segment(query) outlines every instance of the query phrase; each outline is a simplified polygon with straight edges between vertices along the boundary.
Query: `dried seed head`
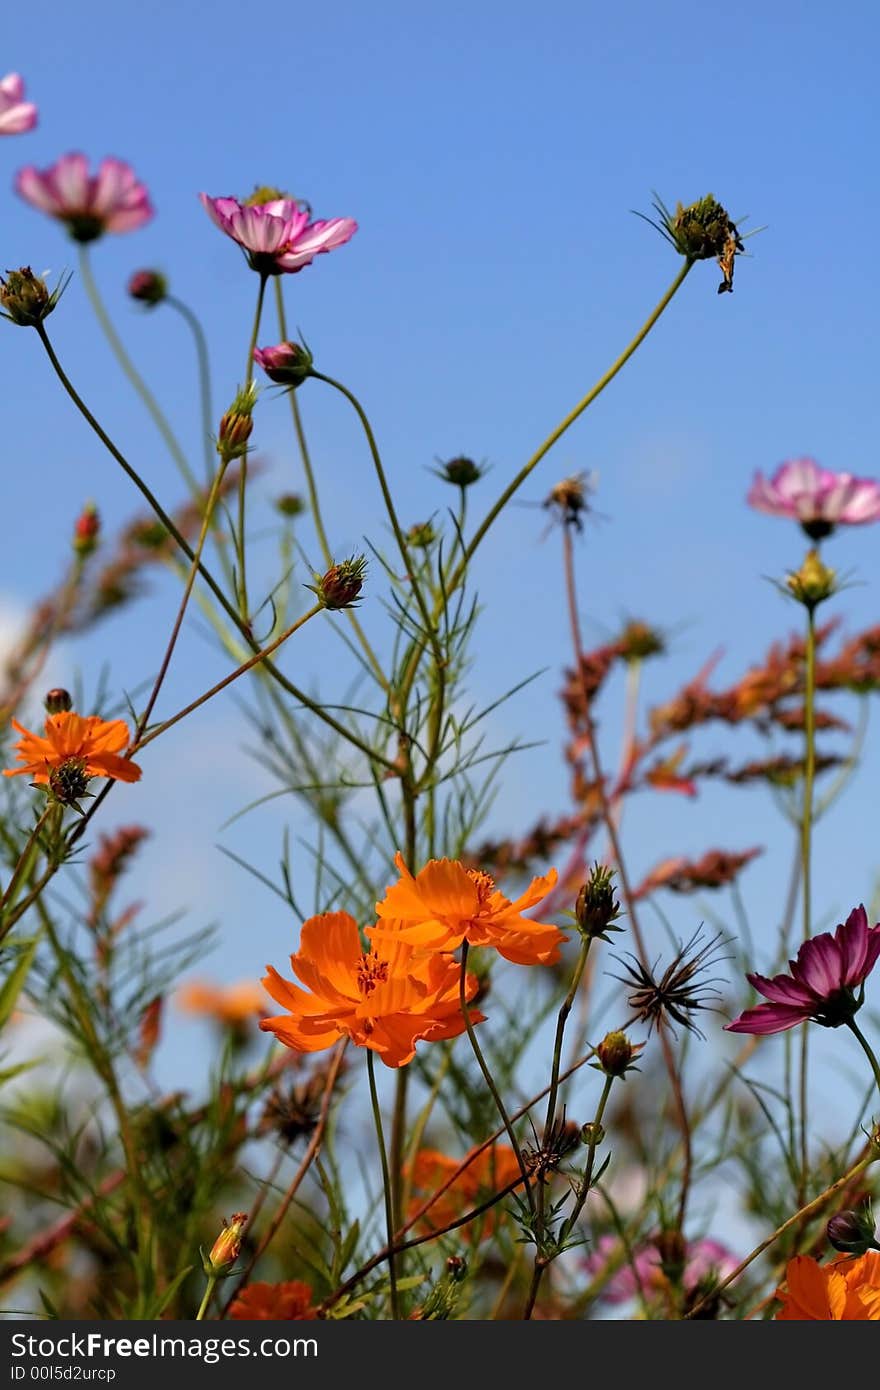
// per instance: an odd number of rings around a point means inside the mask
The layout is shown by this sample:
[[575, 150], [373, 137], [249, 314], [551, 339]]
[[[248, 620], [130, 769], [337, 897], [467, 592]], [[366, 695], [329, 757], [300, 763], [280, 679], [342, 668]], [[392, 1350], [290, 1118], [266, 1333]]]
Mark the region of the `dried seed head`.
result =
[[717, 1011], [720, 995], [717, 987], [718, 977], [705, 975], [717, 962], [728, 957], [718, 952], [723, 940], [720, 934], [702, 944], [699, 930], [679, 951], [662, 975], [658, 977], [656, 964], [650, 970], [631, 954], [626, 960], [618, 959], [626, 974], [614, 977], [629, 988], [628, 1001], [639, 1019], [652, 1027], [664, 1024], [671, 1027], [671, 1020], [703, 1038], [693, 1016], [702, 1011]]

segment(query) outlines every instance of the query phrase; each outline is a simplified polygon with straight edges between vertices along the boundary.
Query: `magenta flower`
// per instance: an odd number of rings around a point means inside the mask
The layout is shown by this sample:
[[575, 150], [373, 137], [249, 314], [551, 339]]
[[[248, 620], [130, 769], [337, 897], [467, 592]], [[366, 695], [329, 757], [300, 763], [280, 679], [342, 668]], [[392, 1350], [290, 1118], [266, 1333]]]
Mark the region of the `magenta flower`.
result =
[[243, 249], [252, 268], [264, 276], [297, 272], [312, 262], [316, 255], [327, 252], [349, 241], [357, 229], [357, 224], [351, 217], [309, 222], [309, 212], [292, 199], [280, 198], [257, 204], [242, 203], [231, 197], [212, 198], [201, 192], [200, 200], [214, 223]]
[[829, 535], [837, 524], [854, 525], [880, 520], [880, 482], [869, 479], [859, 479], [848, 473], [836, 473], [822, 468], [811, 457], [784, 461], [769, 480], [757, 472], [747, 497], [748, 503], [758, 511], [797, 520], [811, 539], [819, 540]]
[[[602, 1289], [601, 1297], [610, 1303], [623, 1303], [640, 1295], [646, 1298], [663, 1292], [669, 1285], [663, 1272], [661, 1254], [654, 1239], [633, 1250], [631, 1260], [626, 1256], [621, 1241], [613, 1234], [602, 1235], [584, 1261], [586, 1272], [594, 1278], [602, 1274], [610, 1263], [619, 1264]], [[724, 1245], [712, 1239], [702, 1238], [688, 1243], [682, 1282], [685, 1293], [689, 1294], [708, 1279], [722, 1280], [737, 1267], [738, 1261]]]
[[740, 1017], [726, 1026], [728, 1031], [761, 1035], [777, 1033], [811, 1020], [828, 1027], [837, 1027], [850, 1022], [864, 1000], [864, 982], [880, 956], [880, 924], [869, 927], [864, 905], [851, 912], [845, 924], [838, 925], [834, 934], [823, 933], [804, 942], [795, 961], [789, 961], [790, 975], [780, 974], [770, 980], [758, 974], [748, 974], [747, 979], [769, 1002], [744, 1011]]
[[24, 91], [24, 82], [18, 73], [11, 73], [0, 79], [0, 135], [8, 135], [22, 133], [32, 130], [36, 126], [38, 117], [36, 104], [23, 101]]
[[106, 232], [126, 232], [138, 228], [154, 215], [146, 187], [140, 183], [129, 165], [115, 158], [104, 158], [94, 176], [89, 176], [87, 159], [82, 154], [72, 153], [62, 157], [51, 168], [41, 171], [32, 166], [21, 169], [16, 177], [16, 190], [32, 206], [64, 222], [74, 240], [83, 243], [93, 241]]

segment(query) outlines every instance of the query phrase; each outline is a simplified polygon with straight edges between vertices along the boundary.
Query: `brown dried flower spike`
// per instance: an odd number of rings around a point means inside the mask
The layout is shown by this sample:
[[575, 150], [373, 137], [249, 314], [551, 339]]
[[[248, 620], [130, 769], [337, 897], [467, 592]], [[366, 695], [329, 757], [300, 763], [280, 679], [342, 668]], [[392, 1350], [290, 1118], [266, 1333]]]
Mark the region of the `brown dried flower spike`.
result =
[[719, 934], [702, 943], [699, 930], [678, 952], [663, 974], [657, 979], [657, 965], [650, 969], [632, 955], [626, 960], [616, 957], [626, 973], [615, 978], [632, 990], [627, 1001], [640, 1021], [648, 1023], [650, 1029], [665, 1024], [671, 1027], [672, 1020], [702, 1038], [702, 1034], [693, 1017], [699, 1011], [716, 1010], [720, 997], [715, 976], [706, 977], [704, 972], [726, 957], [718, 953], [723, 938]]
[[679, 253], [691, 262], [704, 259], [716, 259], [724, 276], [717, 293], [733, 292], [734, 257], [745, 250], [736, 225], [722, 205], [710, 194], [686, 207], [678, 202], [673, 214], [655, 193], [654, 208], [658, 216], [658, 221], [638, 213], [661, 233]]

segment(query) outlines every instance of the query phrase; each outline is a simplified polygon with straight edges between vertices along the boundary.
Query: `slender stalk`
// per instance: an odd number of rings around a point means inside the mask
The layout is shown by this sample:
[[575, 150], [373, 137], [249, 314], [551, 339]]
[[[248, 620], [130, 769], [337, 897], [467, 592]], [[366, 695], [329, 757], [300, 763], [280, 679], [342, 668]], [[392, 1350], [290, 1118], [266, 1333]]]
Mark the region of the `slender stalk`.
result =
[[[0, 901], [0, 915], [8, 905], [14, 903], [15, 897], [23, 882], [32, 870], [36, 852], [39, 846], [39, 836], [56, 807], [53, 801], [47, 799], [47, 803], [30, 833]], [[0, 941], [7, 931], [0, 929]]]
[[868, 1060], [878, 1087], [878, 1091], [880, 1091], [880, 1064], [876, 1055], [870, 1046], [867, 1040], [859, 1028], [854, 1019], [850, 1019], [847, 1024], [862, 1048]]
[[182, 317], [192, 333], [196, 352], [199, 386], [201, 417], [202, 443], [205, 457], [206, 483], [210, 483], [214, 468], [214, 451], [212, 437], [215, 426], [213, 414], [209, 353], [205, 334], [199, 318], [187, 304], [172, 294], [166, 294], [164, 301]]
[[367, 1049], [367, 1066], [372, 1110], [382, 1170], [387, 1235], [391, 1314], [393, 1320], [399, 1320], [399, 1310], [394, 1249], [394, 1223], [392, 1197], [389, 1168], [375, 1077], [375, 1067], [372, 1049]]
[[[324, 561], [328, 569], [333, 563], [333, 557], [323, 520], [314, 470], [302, 421], [297, 390], [292, 389], [286, 393], [290, 403], [293, 423], [301, 457], [309, 499], [309, 506]], [[381, 689], [387, 693], [389, 689], [389, 683], [358, 619], [354, 610], [346, 610], [346, 616], [355, 634], [371, 670]], [[288, 335], [281, 277], [275, 277], [275, 290], [277, 314], [281, 339], [288, 342]]]
[[[805, 754], [803, 800], [800, 829], [803, 940], [808, 940], [812, 930], [812, 887], [811, 878], [814, 780], [815, 776], [815, 699], [816, 651], [815, 611], [813, 606], [807, 605], [804, 712]], [[802, 1205], [806, 1195], [809, 1174], [808, 1083], [809, 1023], [801, 1026], [800, 1071], [800, 1179], [798, 1187], [798, 1202]]]
[[209, 1304], [217, 1283], [217, 1275], [212, 1275], [208, 1277], [206, 1288], [198, 1311], [195, 1320], [204, 1320]]
[[686, 259], [680, 271], [660, 301], [625, 349], [597, 382], [552, 431], [505, 489], [477, 528], [467, 547], [465, 554], [450, 583], [450, 588], [456, 587], [464, 570], [484, 537], [500, 513], [552, 447], [613, 380], [644, 340], [684, 282], [694, 263]]
[[582, 939], [579, 954], [569, 989], [558, 1013], [552, 1061], [550, 1090], [544, 1128], [544, 1144], [550, 1137], [554, 1123], [558, 1091], [563, 1041], [567, 1020], [571, 1011], [587, 962], [593, 938], [587, 937]]
[[469, 1040], [476, 1059], [493, 1100], [516, 1157], [530, 1209], [534, 1214], [535, 1202], [531, 1187], [528, 1170], [515, 1132], [493, 1077], [484, 1057], [475, 1033], [467, 1004], [466, 988], [467, 984], [467, 965], [469, 944], [466, 940], [462, 943], [459, 993], [461, 1007]]
[[[247, 456], [246, 452], [241, 456], [238, 483], [238, 525], [235, 540], [238, 570], [239, 611], [243, 622], [247, 623], [249, 610], [246, 573], [246, 536], [245, 532], [246, 512]], [[259, 284], [257, 300], [248, 350], [245, 378], [245, 390], [252, 384], [254, 369], [254, 352], [258, 339], [268, 275], [261, 273], [259, 277]]]
[[146, 729], [168, 671], [198, 571], [205, 543], [210, 530], [213, 515], [228, 463], [225, 458], [221, 458], [206, 502], [202, 523], [193, 558], [173, 626], [158, 673], [146, 705], [137, 725], [133, 742], [135, 743]]
[[349, 401], [357, 414], [365, 434], [389, 519], [404, 566], [406, 576], [409, 580], [428, 640], [432, 648], [438, 667], [445, 664], [445, 658], [439, 645], [434, 619], [430, 613], [417, 574], [417, 566], [413, 562], [405, 536], [401, 528], [374, 434], [368, 418], [357, 397], [342, 383], [313, 369], [311, 375], [337, 390]]
[[325, 607], [322, 603], [318, 602], [268, 645], [254, 655], [200, 696], [143, 737], [133, 743], [129, 751], [129, 757], [144, 747], [190, 714], [268, 657]]
[[92, 272], [88, 247], [81, 244], [79, 248], [79, 261], [82, 280], [95, 315], [112, 351], [129, 382], [142, 401], [163, 439], [167, 448], [191, 493], [198, 497], [199, 485], [190, 468], [185, 454], [154, 395], [134, 365], [117, 332], [104, 304]]

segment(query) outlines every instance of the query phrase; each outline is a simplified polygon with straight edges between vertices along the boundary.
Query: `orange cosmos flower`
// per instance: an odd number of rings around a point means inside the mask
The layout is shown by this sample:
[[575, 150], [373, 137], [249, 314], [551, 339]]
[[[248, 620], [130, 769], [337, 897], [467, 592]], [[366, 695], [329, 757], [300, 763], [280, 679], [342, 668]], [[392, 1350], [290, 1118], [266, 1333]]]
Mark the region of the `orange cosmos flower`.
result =
[[[286, 981], [269, 965], [263, 983], [269, 993], [289, 1014], [261, 1019], [260, 1029], [273, 1032], [282, 1043], [300, 1052], [316, 1052], [330, 1047], [345, 1034], [357, 1045], [372, 1049], [388, 1067], [401, 1067], [413, 1059], [416, 1041], [453, 1039], [466, 1029], [459, 996], [459, 968], [448, 957], [419, 955], [401, 941], [379, 941], [368, 953], [363, 951], [356, 921], [346, 912], [329, 912], [309, 919], [303, 924], [299, 952], [291, 957], [292, 969], [306, 990]], [[466, 996], [471, 999], [479, 986], [475, 976], [467, 975]], [[483, 1015], [470, 1011], [471, 1022], [483, 1022]]]
[[[427, 1209], [418, 1223], [422, 1229], [441, 1230], [520, 1177], [520, 1168], [514, 1151], [509, 1145], [497, 1144], [481, 1151]], [[409, 1179], [414, 1195], [410, 1208], [410, 1216], [421, 1206], [427, 1196], [445, 1183], [464, 1161], [451, 1158], [437, 1151], [424, 1149], [419, 1151], [410, 1169]], [[471, 1224], [468, 1233], [472, 1238], [489, 1236], [495, 1228], [495, 1210], [490, 1208], [479, 1223]]]
[[534, 878], [525, 893], [512, 903], [497, 889], [494, 880], [481, 870], [465, 869], [460, 862], [446, 859], [431, 860], [414, 878], [399, 852], [394, 859], [402, 877], [387, 889], [385, 897], [376, 908], [380, 921], [369, 933], [372, 941], [394, 938], [423, 951], [454, 952], [466, 939], [471, 946], [493, 946], [505, 958], [517, 964], [553, 964], [559, 957], [559, 944], [566, 938], [555, 925], [534, 921], [521, 914], [543, 900], [558, 881], [555, 868], [544, 876]]
[[131, 783], [140, 780], [142, 769], [129, 759], [119, 756], [130, 744], [129, 728], [123, 720], [106, 721], [97, 716], [84, 717], [68, 710], [48, 715], [45, 724], [45, 736], [30, 732], [13, 719], [11, 724], [23, 736], [15, 746], [17, 758], [24, 766], [3, 770], [6, 776], [29, 775], [36, 784], [50, 784], [62, 800], [65, 787], [81, 783], [76, 795], [82, 795], [87, 780], [93, 777], [106, 777]]
[[782, 1302], [782, 1308], [776, 1315], [777, 1320], [880, 1320], [880, 1252], [871, 1251], [857, 1258], [844, 1256], [824, 1265], [809, 1256], [798, 1256], [789, 1261], [786, 1273], [787, 1288], [778, 1290], [776, 1295]]
[[182, 986], [177, 992], [176, 1001], [179, 1008], [187, 1013], [208, 1015], [223, 1026], [240, 1027], [251, 1018], [266, 1013], [265, 997], [259, 984], [255, 981], [243, 981], [227, 986], [218, 986], [205, 982], [193, 980]]
[[259, 1282], [248, 1285], [236, 1298], [230, 1307], [228, 1315], [231, 1319], [244, 1320], [314, 1320], [318, 1313], [312, 1305], [312, 1289], [305, 1283], [298, 1281], [288, 1281], [275, 1284]]

